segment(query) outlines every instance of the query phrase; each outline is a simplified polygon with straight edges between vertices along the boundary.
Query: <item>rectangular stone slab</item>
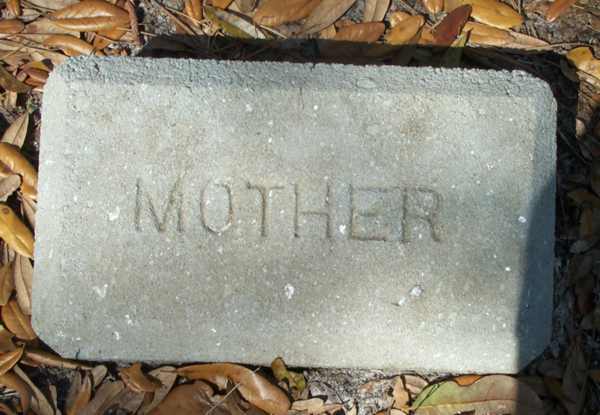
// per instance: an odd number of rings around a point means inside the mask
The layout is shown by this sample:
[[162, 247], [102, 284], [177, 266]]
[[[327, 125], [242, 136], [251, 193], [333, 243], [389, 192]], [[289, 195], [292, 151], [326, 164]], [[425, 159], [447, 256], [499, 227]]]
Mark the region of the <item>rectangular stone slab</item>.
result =
[[266, 364], [279, 355], [295, 366], [390, 368], [459, 372], [514, 372], [545, 349], [551, 329], [555, 166], [555, 102], [546, 83], [523, 73], [446, 69], [173, 60], [76, 58], [54, 70], [44, 92], [32, 323], [42, 339], [62, 355], [93, 360], [220, 361]]

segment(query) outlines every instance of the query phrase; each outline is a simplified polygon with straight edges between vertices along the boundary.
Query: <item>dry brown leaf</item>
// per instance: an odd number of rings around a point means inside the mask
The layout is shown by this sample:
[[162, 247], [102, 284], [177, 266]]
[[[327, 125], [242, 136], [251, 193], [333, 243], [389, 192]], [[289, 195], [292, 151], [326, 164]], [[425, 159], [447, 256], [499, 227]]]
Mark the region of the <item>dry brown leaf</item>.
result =
[[14, 283], [12, 267], [12, 263], [5, 263], [0, 269], [0, 305], [3, 306], [8, 302], [14, 289]]
[[333, 39], [333, 40], [337, 41], [360, 42], [364, 42], [371, 43], [377, 41], [385, 31], [385, 24], [381, 22], [371, 22], [367, 23], [358, 23], [345, 26], [339, 29]]
[[444, 17], [442, 21], [433, 29], [432, 34], [435, 40], [435, 45], [442, 46], [451, 46], [461, 32], [472, 11], [472, 6], [468, 5], [461, 6], [454, 9]]
[[565, 12], [569, 8], [576, 3], [576, 0], [555, 0], [548, 8], [545, 15], [545, 19], [549, 22], [553, 22]]
[[288, 370], [285, 363], [282, 358], [278, 357], [271, 362], [271, 369], [275, 378], [280, 382], [287, 382], [293, 393], [293, 398], [298, 398], [298, 395], [304, 391], [306, 387], [306, 380], [303, 374], [296, 372]]
[[91, 372], [93, 388], [95, 389], [99, 386], [106, 376], [108, 372], [107, 367], [103, 365], [98, 365], [93, 368], [92, 368]]
[[407, 389], [402, 378], [403, 377], [398, 377], [394, 385], [393, 390], [393, 397], [394, 401], [393, 404], [393, 408], [405, 410], [403, 409], [409, 408], [409, 404], [411, 399], [410, 393]]
[[200, 383], [181, 385], [174, 388], [161, 403], [148, 413], [150, 415], [170, 415], [177, 414], [188, 415], [195, 414], [205, 414], [214, 407], [211, 413], [215, 415], [230, 415], [228, 411], [219, 406], [214, 406], [210, 400], [205, 387]]
[[502, 47], [514, 49], [522, 49], [543, 48], [549, 44], [542, 40], [520, 33], [497, 28], [480, 23], [474, 22], [467, 22], [463, 29], [463, 33], [469, 32], [469, 44], [473, 44]]
[[202, 0], [184, 0], [184, 13], [192, 19], [192, 23], [197, 24], [203, 18], [202, 5]]
[[5, 19], [0, 21], [0, 34], [14, 34], [19, 33], [23, 31], [25, 27], [24, 23], [17, 19]]
[[357, 0], [321, 0], [319, 4], [315, 7], [305, 21], [300, 32], [307, 34], [318, 32], [337, 21], [355, 2]]
[[67, 395], [66, 406], [66, 415], [78, 415], [89, 402], [91, 398], [92, 390], [92, 386], [89, 374], [84, 374], [83, 379], [80, 373], [77, 372], [71, 384], [71, 386]]
[[1, 376], [12, 370], [14, 366], [18, 363], [23, 355], [24, 347], [20, 347], [12, 351], [4, 353], [0, 355], [0, 376]]
[[16, 347], [13, 341], [14, 335], [9, 331], [1, 325], [0, 326], [0, 352], [4, 353], [7, 352], [12, 351], [16, 349]]
[[580, 415], [585, 399], [586, 382], [588, 378], [587, 373], [588, 369], [586, 361], [580, 346], [576, 344], [571, 347], [569, 359], [565, 371], [562, 382], [562, 393], [565, 398], [562, 402], [570, 415]]
[[[100, 415], [104, 414], [103, 409], [107, 409], [106, 405], [112, 401], [125, 387], [122, 381], [116, 381], [114, 382], [106, 382], [95, 392], [92, 399], [84, 408], [80, 413], [80, 415]], [[175, 415], [173, 413], [169, 415]]]
[[160, 388], [161, 384], [160, 382], [144, 374], [141, 369], [141, 363], [137, 362], [127, 368], [120, 369], [119, 373], [123, 381], [127, 387], [136, 392], [153, 392]]
[[20, 175], [15, 174], [11, 174], [4, 178], [0, 179], [0, 201], [6, 202], [9, 196], [13, 194], [21, 185], [22, 180]]
[[31, 293], [32, 289], [33, 267], [29, 259], [21, 255], [17, 255], [13, 264], [13, 275], [17, 301], [22, 311], [27, 315], [31, 315]]
[[58, 10], [66, 7], [76, 3], [80, 0], [28, 0], [28, 3], [32, 4], [32, 5], [42, 9], [54, 10]]
[[297, 411], [302, 413], [306, 415], [318, 415], [326, 413], [335, 413], [343, 408], [343, 404], [326, 404], [322, 399], [318, 398], [310, 398], [312, 399], [298, 400], [293, 402], [291, 407], [292, 411]]
[[233, 1], [234, 0], [212, 0], [211, 5], [212, 3], [212, 6], [222, 9], [226, 9]]
[[27, 92], [31, 89], [22, 82], [17, 79], [10, 73], [0, 64], [0, 87], [4, 88], [5, 90], [17, 93], [22, 93]]
[[234, 0], [239, 10], [243, 13], [248, 13], [252, 11], [255, 8], [257, 0]]
[[21, 369], [17, 364], [13, 369], [14, 373], [20, 377], [27, 385], [31, 391], [32, 394], [31, 405], [32, 410], [38, 415], [56, 415], [55, 409], [52, 405], [48, 399], [41, 391]]
[[21, 3], [20, 5], [20, 0], [6, 0], [6, 5], [8, 10], [11, 15], [17, 17], [17, 16], [21, 16], [22, 12]]
[[442, 11], [444, 2], [443, 0], [421, 0], [424, 7], [430, 14], [436, 14]]
[[363, 22], [378, 22], [383, 21], [388, 9], [390, 5], [390, 0], [365, 0], [365, 4], [363, 14]]
[[578, 47], [571, 50], [567, 53], [567, 59], [579, 70], [587, 73], [599, 79], [600, 79], [600, 59], [596, 59], [593, 54], [591, 47]]
[[472, 6], [471, 17], [477, 21], [496, 27], [503, 29], [507, 29], [521, 25], [523, 22], [523, 17], [516, 11], [509, 6], [497, 0], [445, 0], [444, 7], [447, 12], [450, 12], [458, 7], [468, 4]]
[[452, 380], [461, 386], [468, 386], [479, 380], [482, 376], [480, 375], [461, 375], [463, 376], [458, 376], [453, 378]]
[[541, 415], [545, 413], [541, 401], [537, 395], [529, 386], [515, 378], [504, 375], [488, 375], [467, 386], [461, 386], [452, 380], [445, 381], [430, 385], [421, 392], [411, 407], [413, 415], [442, 415], [466, 412], [497, 414], [515, 414], [516, 412], [531, 415]]
[[33, 257], [33, 248], [34, 244], [33, 235], [29, 229], [17, 216], [7, 204], [0, 202], [0, 236], [9, 247], [21, 255], [31, 258]]
[[35, 215], [37, 210], [37, 206], [36, 202], [27, 197], [23, 195], [21, 199], [22, 200], [21, 207], [24, 214], [33, 228], [35, 229]]
[[66, 7], [51, 14], [50, 17], [53, 22], [62, 27], [70, 30], [83, 31], [98, 31], [119, 28], [125, 28], [129, 27], [129, 15], [125, 10], [113, 4], [100, 0], [86, 0]]
[[25, 112], [15, 120], [3, 134], [1, 142], [12, 144], [20, 148], [23, 144], [25, 140], [28, 128], [29, 122], [29, 113]]
[[123, 38], [123, 36], [127, 33], [127, 29], [116, 28], [112, 29], [102, 30], [98, 32], [93, 41], [93, 47], [96, 51], [95, 55], [102, 55], [100, 51], [109, 45]]
[[307, 17], [314, 10], [321, 0], [291, 0], [284, 2], [280, 0], [266, 0], [261, 1], [254, 15], [253, 19], [256, 24], [266, 26], [275, 27], [285, 23], [294, 22]]
[[389, 30], [385, 36], [385, 43], [392, 45], [399, 45], [411, 43], [416, 43], [419, 37], [420, 32], [425, 22], [424, 16], [418, 15], [416, 16], [410, 16], [399, 22]]
[[138, 413], [140, 415], [145, 415], [159, 405], [169, 393], [173, 387], [178, 376], [174, 367], [169, 366], [165, 366], [153, 370], [149, 372], [149, 375], [161, 382], [161, 387], [154, 392], [152, 399], [142, 405]]
[[17, 415], [17, 413], [10, 407], [6, 404], [2, 403], [0, 403], [0, 412], [2, 412], [6, 415]]
[[23, 362], [27, 361], [27, 363], [33, 366], [37, 366], [41, 365], [46, 367], [50, 367], [75, 370], [79, 370], [92, 371], [92, 367], [81, 362], [74, 360], [66, 359], [54, 353], [32, 348], [28, 348], [24, 353]]
[[238, 390], [245, 399], [253, 405], [271, 414], [278, 415], [286, 415], [290, 404], [289, 399], [283, 391], [256, 373], [242, 366], [226, 363], [221, 364], [204, 364], [187, 366], [177, 369], [177, 373], [184, 377], [194, 380], [206, 380], [218, 386], [222, 391], [230, 380], [234, 385], [239, 385]]
[[20, 399], [20, 403], [23, 413], [27, 413], [31, 405], [32, 396], [32, 392], [29, 386], [16, 374], [12, 372], [8, 372], [0, 377], [0, 385], [4, 386], [10, 389], [15, 390], [18, 394]]
[[5, 306], [3, 306], [0, 313], [3, 321], [7, 329], [20, 339], [25, 340], [33, 340], [37, 337], [31, 325], [31, 318], [23, 313], [15, 299], [11, 299]]
[[241, 38], [260, 39], [265, 39], [266, 37], [264, 33], [251, 21], [244, 16], [216, 8], [208, 7], [204, 7], [204, 13], [206, 17], [219, 27], [229, 36]]
[[[27, 38], [41, 44], [48, 36], [58, 34], [80, 36], [78, 31], [69, 30], [60, 26], [48, 18], [40, 18], [26, 25], [24, 32], [30, 35], [36, 35], [34, 36], [28, 36]], [[48, 51], [48, 53], [59, 54], [58, 52], [52, 52]], [[61, 53], [60, 56], [64, 56]]]
[[13, 172], [22, 176], [22, 182], [21, 189], [24, 194], [33, 199], [37, 199], [37, 172], [31, 164], [21, 153], [19, 147], [4, 142], [0, 142], [0, 161], [5, 165]]
[[49, 36], [43, 42], [46, 46], [62, 50], [66, 55], [72, 57], [82, 55], [92, 55], [94, 52], [94, 47], [85, 41], [76, 37], [69, 35], [60, 34]]

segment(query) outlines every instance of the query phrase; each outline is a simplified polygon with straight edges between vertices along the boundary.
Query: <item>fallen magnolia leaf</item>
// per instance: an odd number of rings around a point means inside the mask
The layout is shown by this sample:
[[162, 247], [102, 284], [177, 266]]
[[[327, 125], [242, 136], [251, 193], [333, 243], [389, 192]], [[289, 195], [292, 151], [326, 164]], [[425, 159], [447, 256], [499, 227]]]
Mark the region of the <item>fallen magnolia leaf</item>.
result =
[[365, 3], [363, 13], [363, 22], [379, 22], [383, 21], [388, 9], [390, 5], [390, 0], [365, 0]]
[[5, 165], [13, 172], [20, 175], [22, 178], [21, 190], [24, 194], [33, 199], [37, 199], [37, 172], [31, 164], [21, 153], [19, 147], [4, 142], [0, 142], [0, 161]]
[[14, 334], [17, 338], [28, 341], [33, 340], [37, 337], [31, 325], [31, 318], [23, 313], [15, 299], [11, 299], [5, 306], [3, 306], [0, 313], [3, 321], [7, 329]]
[[468, 44], [472, 44], [503, 47], [514, 49], [528, 49], [543, 48], [549, 45], [548, 43], [540, 39], [520, 33], [497, 28], [477, 22], [467, 22], [463, 28], [463, 33], [469, 32]]
[[17, 93], [22, 93], [27, 92], [31, 89], [27, 85], [22, 82], [18, 80], [1, 65], [0, 66], [0, 87], [4, 88], [5, 90]]
[[12, 263], [6, 262], [0, 269], [0, 305], [2, 306], [6, 305], [10, 298], [14, 289], [14, 283], [12, 267]]
[[445, 0], [444, 6], [446, 11], [450, 12], [458, 7], [468, 4], [472, 6], [471, 16], [474, 20], [496, 27], [503, 29], [507, 29], [521, 25], [523, 22], [523, 17], [516, 11], [509, 6], [497, 0]]
[[19, 33], [23, 31], [25, 27], [24, 23], [17, 19], [5, 19], [0, 21], [0, 34], [14, 34]]
[[359, 42], [371, 43], [377, 41], [385, 31], [385, 24], [382, 22], [371, 22], [367, 23], [358, 23], [345, 26], [339, 29], [333, 39], [336, 41]]
[[430, 14], [436, 14], [442, 11], [443, 7], [444, 0], [421, 0], [424, 7]]
[[48, 36], [43, 42], [46, 46], [62, 50], [66, 55], [72, 57], [82, 55], [90, 55], [94, 54], [94, 47], [85, 41], [74, 36], [63, 34], [58, 34], [56, 35]]
[[17, 216], [9, 206], [4, 203], [0, 202], [0, 236], [6, 243], [9, 247], [19, 254], [29, 258], [33, 258], [33, 248], [34, 244], [33, 235], [29, 229]]
[[20, 347], [12, 351], [4, 353], [0, 355], [0, 376], [1, 376], [12, 370], [14, 366], [18, 363], [23, 355], [24, 347]]
[[422, 391], [411, 406], [411, 410], [414, 415], [443, 415], [466, 412], [472, 412], [492, 415], [517, 414], [517, 409], [519, 414], [536, 415], [541, 415], [545, 413], [541, 401], [537, 395], [529, 386], [515, 378], [504, 375], [488, 375], [467, 386], [461, 386], [453, 380], [444, 381], [429, 386]]
[[91, 398], [92, 390], [92, 386], [89, 374], [84, 374], [83, 379], [80, 373], [76, 372], [76, 375], [72, 382], [71, 386], [67, 395], [66, 404], [66, 415], [78, 415], [89, 402]]
[[355, 2], [357, 0], [321, 0], [319, 4], [315, 7], [305, 21], [301, 29], [301, 32], [307, 34], [318, 32], [337, 21]]
[[440, 46], [451, 46], [461, 32], [472, 11], [472, 7], [467, 4], [456, 8], [446, 15], [438, 25], [431, 31], [434, 38], [435, 45]]
[[92, 367], [75, 360], [66, 359], [54, 353], [28, 347], [24, 352], [23, 363], [32, 366], [41, 366], [65, 369], [91, 371]]
[[278, 357], [271, 362], [271, 368], [274, 376], [279, 382], [285, 381], [289, 384], [290, 388], [294, 390], [299, 393], [303, 391], [306, 387], [306, 381], [304, 375], [300, 373], [289, 371], [284, 362], [282, 358]]
[[553, 22], [565, 12], [569, 8], [576, 3], [576, 0], [554, 0], [550, 5], [547, 10], [545, 14], [545, 19], [549, 22]]
[[17, 301], [21, 309], [26, 315], [31, 315], [31, 295], [32, 289], [33, 267], [29, 259], [29, 258], [17, 254], [17, 255], [13, 263], [13, 275]]
[[420, 15], [408, 17], [395, 25], [385, 34], [385, 43], [392, 45], [399, 45], [413, 43], [417, 42], [422, 28], [425, 22], [424, 17]]
[[186, 366], [177, 369], [177, 373], [182, 376], [192, 380], [206, 380], [218, 386], [221, 390], [225, 389], [229, 381], [238, 386], [238, 390], [245, 399], [256, 407], [274, 415], [286, 415], [290, 404], [289, 399], [283, 391], [253, 371], [242, 366], [225, 363], [220, 364], [203, 364]]
[[80, 31], [97, 31], [118, 28], [129, 28], [129, 15], [125, 10], [115, 5], [102, 0], [85, 0], [66, 7], [51, 14], [50, 19], [56, 24], [66, 29]]
[[149, 372], [149, 375], [161, 382], [161, 387], [152, 394], [152, 399], [144, 403], [137, 413], [140, 415], [146, 415], [161, 403], [169, 393], [173, 387], [178, 376], [174, 367], [169, 366], [165, 366], [153, 370]]
[[571, 50], [567, 53], [567, 58], [577, 69], [595, 77], [600, 79], [600, 59], [596, 59], [593, 54], [591, 47], [578, 47]]
[[12, 144], [20, 148], [23, 144], [25, 140], [28, 128], [29, 122], [29, 114], [30, 113], [26, 112], [18, 117], [7, 129], [4, 133], [2, 137], [1, 142]]
[[265, 34], [250, 21], [246, 18], [236, 14], [217, 8], [205, 6], [204, 11], [206, 17], [221, 28], [225, 34], [233, 37], [249, 39], [264, 39], [266, 38]]
[[319, 4], [321, 0], [289, 0], [284, 2], [280, 0], [265, 0], [261, 1], [254, 15], [253, 19], [256, 24], [273, 27], [281, 25], [285, 23], [294, 22], [306, 18], [315, 8]]
[[119, 373], [125, 385], [132, 390], [136, 392], [154, 392], [161, 386], [160, 382], [155, 379], [149, 377], [142, 372], [141, 367], [141, 363], [137, 362], [127, 368], [119, 369]]
[[20, 400], [20, 404], [22, 409], [22, 413], [27, 413], [31, 405], [32, 396], [32, 392], [29, 386], [17, 375], [11, 371], [5, 374], [0, 376], [0, 385], [5, 386], [5, 387], [16, 391], [19, 396]]

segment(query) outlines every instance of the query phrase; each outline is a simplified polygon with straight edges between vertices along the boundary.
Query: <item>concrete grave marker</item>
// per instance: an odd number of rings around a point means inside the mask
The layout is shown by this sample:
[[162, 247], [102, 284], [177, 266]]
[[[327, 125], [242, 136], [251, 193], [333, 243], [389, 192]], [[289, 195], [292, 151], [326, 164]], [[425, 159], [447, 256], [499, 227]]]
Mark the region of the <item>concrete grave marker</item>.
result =
[[514, 372], [545, 349], [551, 330], [555, 163], [555, 103], [547, 84], [523, 73], [388, 67], [172, 60], [77, 58], [54, 70], [44, 92], [33, 314], [34, 326], [41, 338], [63, 355], [88, 359], [171, 361], [232, 361], [264, 364], [281, 355], [289, 365], [413, 369], [460, 372]]

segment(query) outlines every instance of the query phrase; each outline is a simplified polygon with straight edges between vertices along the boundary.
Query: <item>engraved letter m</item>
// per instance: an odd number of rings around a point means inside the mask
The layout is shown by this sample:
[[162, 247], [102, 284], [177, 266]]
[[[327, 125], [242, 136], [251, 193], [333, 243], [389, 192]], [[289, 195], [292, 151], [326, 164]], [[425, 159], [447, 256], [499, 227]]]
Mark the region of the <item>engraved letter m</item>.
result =
[[[155, 228], [159, 233], [165, 233], [170, 217], [175, 210], [176, 222], [176, 228], [178, 232], [183, 232], [183, 218], [182, 205], [183, 197], [181, 189], [181, 178], [178, 178], [172, 186], [167, 199], [163, 206], [166, 205], [162, 210], [162, 214], [157, 208], [151, 197], [142, 187], [142, 182], [139, 178], [136, 183], [136, 196], [134, 216], [135, 227], [136, 231], [141, 232], [141, 217], [143, 212], [148, 212]], [[145, 206], [144, 202], [148, 203]]]

